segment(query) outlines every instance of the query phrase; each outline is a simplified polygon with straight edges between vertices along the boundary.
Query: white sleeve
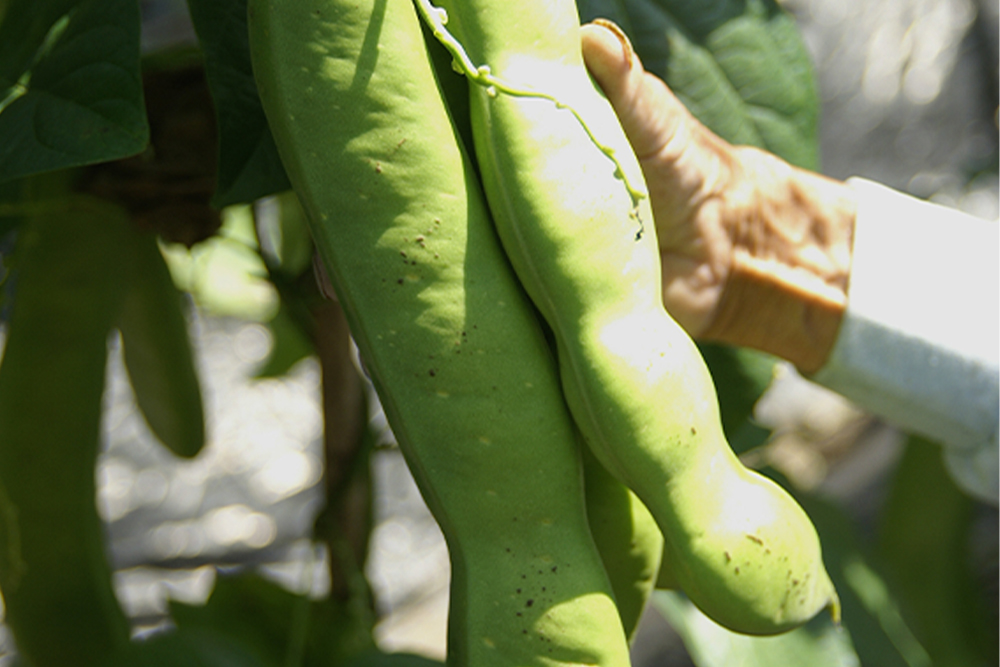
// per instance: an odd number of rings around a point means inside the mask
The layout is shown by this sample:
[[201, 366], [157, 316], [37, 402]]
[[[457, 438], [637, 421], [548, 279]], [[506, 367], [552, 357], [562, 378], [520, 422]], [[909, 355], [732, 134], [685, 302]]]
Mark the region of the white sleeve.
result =
[[811, 378], [904, 430], [941, 442], [948, 468], [957, 483], [973, 495], [997, 505], [1000, 464], [998, 457], [1000, 314], [1000, 225], [917, 199], [866, 180], [855, 178], [848, 180], [858, 199], [847, 307], [835, 344], [827, 363]]

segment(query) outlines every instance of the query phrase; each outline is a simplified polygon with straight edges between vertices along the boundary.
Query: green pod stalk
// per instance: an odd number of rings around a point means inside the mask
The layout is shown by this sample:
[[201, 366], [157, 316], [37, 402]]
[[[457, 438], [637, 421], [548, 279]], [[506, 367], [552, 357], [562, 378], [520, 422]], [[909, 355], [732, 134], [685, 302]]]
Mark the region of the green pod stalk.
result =
[[175, 287], [154, 235], [134, 230], [128, 237], [130, 250], [126, 256], [129, 263], [128, 288], [122, 312], [117, 323], [121, 334], [125, 363], [139, 408], [151, 430], [163, 444], [175, 454], [189, 459], [201, 452], [205, 439], [203, 404], [188, 333], [183, 297]]
[[108, 337], [124, 299], [124, 257], [128, 249], [129, 219], [122, 209], [90, 198], [74, 197], [59, 204], [62, 210], [31, 215], [22, 223], [15, 251], [16, 289], [0, 372], [0, 526], [0, 580], [8, 621], [20, 652], [35, 667], [96, 664], [129, 642], [129, 626], [117, 603], [104, 550], [103, 527], [96, 509], [95, 467], [98, 455]]
[[712, 378], [692, 341], [662, 308], [658, 247], [639, 168], [611, 107], [587, 74], [580, 51], [578, 18], [573, 0], [450, 0], [441, 3], [451, 21], [444, 27], [441, 14], [420, 0], [424, 15], [452, 50], [461, 69], [473, 82], [471, 108], [476, 153], [489, 203], [504, 246], [523, 285], [554, 331], [565, 396], [583, 435], [605, 467], [636, 492], [655, 517], [665, 537], [669, 562], [683, 591], [709, 616], [733, 630], [750, 634], [775, 634], [804, 623], [825, 607], [839, 610], [836, 595], [822, 562], [819, 539], [807, 515], [782, 487], [741, 465], [724, 438]]
[[563, 402], [554, 360], [533, 311], [503, 255], [468, 160], [463, 154], [436, 82], [413, 5], [401, 0], [253, 0], [249, 1], [250, 46], [261, 99], [287, 172], [302, 202], [319, 251], [403, 453], [448, 543], [452, 569], [447, 662], [454, 666], [577, 665], [628, 666], [628, 649], [608, 581], [588, 527], [574, 426]]

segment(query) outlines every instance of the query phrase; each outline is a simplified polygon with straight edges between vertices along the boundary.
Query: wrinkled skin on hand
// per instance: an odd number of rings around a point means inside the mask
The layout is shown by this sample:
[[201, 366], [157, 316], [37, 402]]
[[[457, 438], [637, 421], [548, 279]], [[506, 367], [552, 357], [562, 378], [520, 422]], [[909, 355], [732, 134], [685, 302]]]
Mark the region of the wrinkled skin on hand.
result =
[[600, 20], [581, 28], [582, 47], [586, 66], [610, 100], [641, 164], [649, 191], [661, 255], [664, 306], [691, 336], [762, 349], [788, 359], [807, 372], [819, 369], [833, 344], [846, 301], [854, 215], [853, 196], [845, 184], [794, 167], [759, 149], [729, 145], [694, 118], [660, 78], [646, 72], [623, 32], [611, 22]]

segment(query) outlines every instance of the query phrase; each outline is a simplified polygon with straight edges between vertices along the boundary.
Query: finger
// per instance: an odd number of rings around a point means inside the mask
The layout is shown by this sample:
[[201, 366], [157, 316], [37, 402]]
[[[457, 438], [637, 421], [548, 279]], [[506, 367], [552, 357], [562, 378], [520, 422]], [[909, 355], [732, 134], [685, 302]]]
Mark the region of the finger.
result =
[[617, 25], [602, 18], [581, 27], [582, 50], [586, 66], [611, 103], [636, 154], [642, 160], [660, 152], [674, 134], [688, 113], [662, 80], [644, 70], [627, 37]]

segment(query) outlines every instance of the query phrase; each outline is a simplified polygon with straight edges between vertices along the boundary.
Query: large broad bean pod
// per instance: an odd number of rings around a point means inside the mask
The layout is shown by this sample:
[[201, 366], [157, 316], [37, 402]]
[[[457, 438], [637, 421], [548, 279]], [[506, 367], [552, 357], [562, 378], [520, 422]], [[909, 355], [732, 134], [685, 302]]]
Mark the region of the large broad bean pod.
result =
[[607, 577], [589, 531], [585, 509], [580, 458], [549, 346], [494, 234], [477, 181], [463, 155], [436, 82], [413, 5], [402, 0], [250, 0], [249, 5], [251, 52], [261, 98], [289, 177], [304, 206], [318, 248], [403, 453], [447, 540], [452, 568], [447, 662], [456, 666], [586, 665], [628, 666], [628, 650]]
[[483, 85], [472, 86], [471, 112], [476, 153], [489, 202], [502, 242], [523, 285], [554, 331], [565, 395], [580, 429], [604, 466], [635, 491], [653, 514], [665, 537], [667, 558], [682, 589], [707, 615], [735, 631], [753, 634], [776, 634], [805, 622], [826, 606], [837, 610], [836, 594], [823, 566], [818, 537], [807, 515], [781, 487], [741, 465], [725, 441], [712, 379], [694, 344], [663, 309], [660, 292], [659, 257], [649, 206], [633, 194], [643, 177], [612, 110], [589, 77], [582, 62], [576, 9], [573, 0], [445, 0], [450, 29], [477, 69], [465, 69]]
[[[616, 603], [627, 636], [632, 640], [654, 585], [664, 580], [664, 572], [670, 567], [662, 567], [663, 540], [658, 527], [649, 512], [633, 492], [606, 471], [594, 457], [578, 433], [577, 440], [582, 450], [586, 507], [592, 535], [610, 580]], [[432, 38], [428, 38], [428, 45], [434, 67], [450, 114], [464, 146], [472, 146], [468, 85], [464, 78], [455, 75], [452, 58], [447, 49]], [[657, 580], [657, 567], [661, 574]], [[547, 336], [552, 349], [551, 337]]]
[[96, 475], [108, 339], [124, 301], [128, 276], [122, 260], [129, 249], [130, 223], [124, 210], [105, 202], [60, 191], [54, 197], [38, 200], [39, 212], [28, 216], [19, 229], [13, 264], [15, 291], [0, 372], [0, 579], [8, 624], [12, 629], [22, 659], [36, 667], [97, 664], [129, 642], [129, 627], [114, 595], [109, 564], [105, 556], [104, 531], [96, 506]]

